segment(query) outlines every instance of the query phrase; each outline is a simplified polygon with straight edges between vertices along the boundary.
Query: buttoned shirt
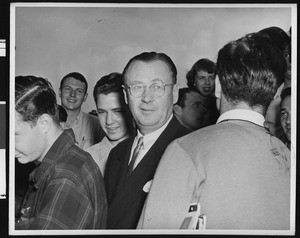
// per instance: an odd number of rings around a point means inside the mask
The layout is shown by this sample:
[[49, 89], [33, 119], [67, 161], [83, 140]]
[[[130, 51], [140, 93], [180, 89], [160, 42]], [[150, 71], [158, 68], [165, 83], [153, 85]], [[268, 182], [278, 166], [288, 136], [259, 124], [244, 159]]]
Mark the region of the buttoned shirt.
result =
[[136, 136], [131, 149], [131, 154], [130, 159], [128, 165], [130, 162], [132, 157], [133, 151], [137, 144], [139, 138], [142, 136], [144, 137], [143, 140], [143, 145], [134, 164], [133, 168], [135, 168], [137, 166], [144, 156], [149, 150], [161, 134], [165, 129], [170, 122], [173, 116], [173, 114], [172, 114], [166, 123], [161, 127], [155, 131], [145, 135], [141, 135], [143, 134], [138, 130], [137, 131], [137, 136]]
[[105, 228], [107, 213], [107, 203], [103, 180], [99, 168], [88, 153], [84, 151], [75, 145], [74, 134], [72, 130], [66, 130], [57, 139], [46, 154], [42, 161], [38, 166], [30, 175], [30, 187], [23, 203], [20, 212], [21, 217], [16, 221], [15, 228], [18, 229], [96, 229]]
[[106, 135], [102, 140], [102, 141], [94, 145], [87, 149], [86, 150], [92, 157], [99, 167], [102, 174], [104, 177], [105, 168], [108, 157], [109, 154], [112, 148], [114, 148], [114, 147], [110, 141], [108, 139]]
[[66, 128], [72, 128], [74, 132], [75, 136], [76, 145], [77, 145], [81, 148], [85, 149], [90, 147], [95, 144], [101, 141], [105, 135], [103, 130], [102, 130], [101, 126], [97, 117], [80, 111], [80, 112], [77, 117], [72, 123], [68, 125], [66, 123]]

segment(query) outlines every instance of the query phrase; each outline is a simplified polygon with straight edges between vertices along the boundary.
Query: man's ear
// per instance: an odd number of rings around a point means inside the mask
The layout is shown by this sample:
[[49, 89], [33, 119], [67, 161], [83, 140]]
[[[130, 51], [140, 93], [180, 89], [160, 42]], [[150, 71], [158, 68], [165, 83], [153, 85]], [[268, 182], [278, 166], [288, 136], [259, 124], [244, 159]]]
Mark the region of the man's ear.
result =
[[175, 84], [173, 87], [173, 104], [177, 103], [178, 98], [179, 94], [178, 96], [179, 92], [179, 84]]
[[124, 99], [126, 104], [128, 104], [128, 98], [127, 91], [123, 88]]
[[47, 134], [51, 127], [53, 123], [53, 121], [52, 117], [48, 114], [45, 113], [43, 114], [39, 117], [37, 121], [37, 125], [42, 133]]
[[83, 102], [85, 102], [88, 96], [88, 95], [87, 91], [84, 97]]
[[60, 88], [59, 88], [59, 95], [60, 99], [61, 97], [62, 92], [61, 94], [62, 89]]
[[178, 116], [181, 116], [183, 112], [182, 113], [182, 109], [179, 105], [175, 104], [173, 107], [174, 114]]

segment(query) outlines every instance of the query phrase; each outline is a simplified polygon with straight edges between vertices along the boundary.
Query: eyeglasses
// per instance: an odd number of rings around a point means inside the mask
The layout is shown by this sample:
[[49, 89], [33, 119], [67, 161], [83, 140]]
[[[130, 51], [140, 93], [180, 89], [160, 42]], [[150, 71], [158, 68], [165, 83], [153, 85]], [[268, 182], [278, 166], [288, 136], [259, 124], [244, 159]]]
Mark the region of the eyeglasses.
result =
[[174, 85], [174, 83], [168, 84], [164, 84], [161, 82], [157, 82], [155, 83], [154, 83], [149, 86], [143, 85], [144, 84], [139, 84], [131, 85], [129, 86], [125, 84], [124, 87], [125, 89], [129, 90], [130, 94], [134, 97], [138, 98], [142, 96], [144, 92], [146, 87], [149, 87], [150, 91], [156, 96], [159, 97], [163, 95], [165, 91], [165, 87], [168, 86]]

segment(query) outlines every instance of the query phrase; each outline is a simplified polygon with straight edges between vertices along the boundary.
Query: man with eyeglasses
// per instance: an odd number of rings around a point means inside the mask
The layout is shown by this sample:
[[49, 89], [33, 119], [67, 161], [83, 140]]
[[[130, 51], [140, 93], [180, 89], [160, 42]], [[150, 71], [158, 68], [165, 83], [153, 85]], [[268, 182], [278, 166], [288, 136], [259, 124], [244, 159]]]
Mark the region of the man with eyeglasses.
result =
[[88, 95], [87, 91], [88, 87], [87, 81], [83, 75], [77, 72], [73, 72], [68, 74], [63, 77], [60, 84], [59, 95], [61, 99], [61, 104], [66, 110], [68, 115], [66, 123], [65, 122], [66, 128], [65, 129], [72, 128], [74, 132], [75, 136], [76, 143], [80, 148], [84, 149], [88, 148], [97, 143], [101, 141], [105, 135], [101, 127], [97, 117], [83, 112], [81, 109], [82, 104], [86, 99]]
[[177, 70], [172, 60], [165, 53], [148, 52], [144, 52], [132, 58], [125, 67], [123, 74], [125, 99], [128, 104], [131, 111], [137, 127], [137, 135], [131, 137], [121, 142], [115, 147], [111, 151], [107, 162], [104, 179], [108, 198], [109, 210], [107, 226], [108, 229], [132, 229], [136, 228], [145, 200], [150, 189], [154, 174], [161, 157], [169, 143], [175, 139], [184, 135], [191, 131], [181, 125], [173, 115], [173, 104], [177, 101], [178, 93], [178, 88], [176, 84]]

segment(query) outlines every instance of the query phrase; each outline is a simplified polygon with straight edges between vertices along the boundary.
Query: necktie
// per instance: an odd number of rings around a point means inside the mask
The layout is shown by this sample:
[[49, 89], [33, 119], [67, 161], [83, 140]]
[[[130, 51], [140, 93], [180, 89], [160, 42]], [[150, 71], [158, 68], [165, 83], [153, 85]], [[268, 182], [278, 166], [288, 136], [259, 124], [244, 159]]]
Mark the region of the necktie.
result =
[[134, 168], [134, 164], [142, 147], [143, 145], [143, 137], [140, 137], [138, 140], [137, 144], [133, 152], [133, 154], [130, 162], [128, 166], [128, 173], [127, 175], [129, 176], [133, 170]]

